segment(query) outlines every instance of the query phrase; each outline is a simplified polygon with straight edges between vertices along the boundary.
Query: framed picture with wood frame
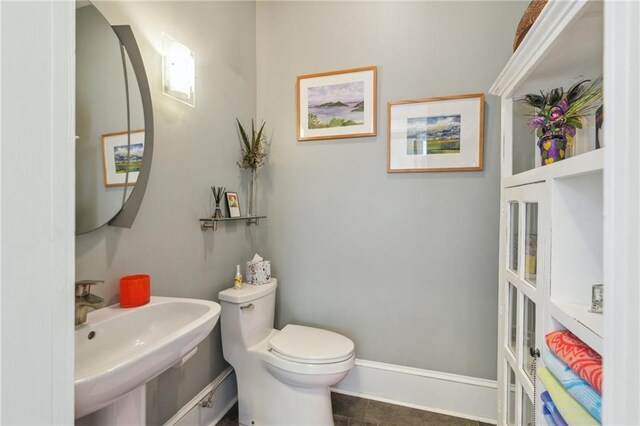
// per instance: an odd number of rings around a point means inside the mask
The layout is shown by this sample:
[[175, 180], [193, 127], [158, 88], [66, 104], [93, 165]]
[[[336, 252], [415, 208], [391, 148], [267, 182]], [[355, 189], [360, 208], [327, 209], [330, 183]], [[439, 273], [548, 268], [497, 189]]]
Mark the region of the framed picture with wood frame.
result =
[[[129, 132], [125, 131], [108, 133], [102, 134], [103, 174], [105, 187], [130, 186], [135, 185], [141, 168], [143, 160], [145, 133], [145, 129], [140, 129]], [[128, 136], [130, 133], [130, 141]]]
[[297, 136], [299, 141], [347, 138], [373, 136], [377, 135], [377, 66], [357, 68], [297, 76]]
[[460, 95], [388, 102], [387, 169], [389, 173], [459, 171], [483, 171], [483, 142], [484, 94], [468, 94]]

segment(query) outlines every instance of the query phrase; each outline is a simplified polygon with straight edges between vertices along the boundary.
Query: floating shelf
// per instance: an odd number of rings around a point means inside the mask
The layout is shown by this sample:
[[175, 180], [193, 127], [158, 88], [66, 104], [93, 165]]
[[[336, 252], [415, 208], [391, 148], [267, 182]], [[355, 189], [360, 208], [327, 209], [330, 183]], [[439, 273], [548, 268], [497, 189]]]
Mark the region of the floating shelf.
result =
[[199, 219], [201, 224], [201, 228], [203, 231], [209, 229], [216, 231], [219, 222], [225, 222], [246, 221], [247, 226], [254, 224], [259, 226], [259, 219], [266, 219], [267, 216], [242, 216], [240, 217], [234, 217], [212, 218], [203, 218]]

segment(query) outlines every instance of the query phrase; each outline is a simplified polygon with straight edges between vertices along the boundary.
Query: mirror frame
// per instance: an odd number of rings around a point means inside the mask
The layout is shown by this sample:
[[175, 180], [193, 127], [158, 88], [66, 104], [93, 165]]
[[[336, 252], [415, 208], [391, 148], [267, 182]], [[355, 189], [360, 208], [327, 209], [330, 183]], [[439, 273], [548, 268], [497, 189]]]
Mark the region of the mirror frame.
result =
[[154, 126], [153, 112], [151, 94], [147, 76], [141, 54], [133, 32], [129, 25], [111, 25], [113, 30], [127, 53], [136, 77], [142, 101], [145, 130], [145, 140], [142, 169], [139, 174], [137, 181], [127, 200], [121, 208], [107, 224], [111, 226], [126, 228], [131, 228], [142, 203], [150, 174], [153, 154]]

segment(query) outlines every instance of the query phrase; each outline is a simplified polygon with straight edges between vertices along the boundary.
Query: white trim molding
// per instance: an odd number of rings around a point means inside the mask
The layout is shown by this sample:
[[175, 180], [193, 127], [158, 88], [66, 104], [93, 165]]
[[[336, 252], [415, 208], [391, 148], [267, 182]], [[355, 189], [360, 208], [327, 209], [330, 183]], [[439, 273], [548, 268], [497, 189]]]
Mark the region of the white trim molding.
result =
[[[331, 390], [335, 392], [448, 415], [494, 424], [496, 423], [496, 399], [497, 385], [496, 381], [371, 361], [357, 359], [354, 368], [344, 380]], [[235, 373], [225, 377], [226, 369], [210, 384], [206, 387], [170, 419], [163, 426], [185, 426], [189, 425], [208, 426], [217, 424], [237, 400], [237, 387]], [[207, 398], [209, 392], [220, 382], [213, 398], [213, 405], [210, 409], [199, 406], [199, 402]]]
[[[163, 426], [190, 426], [194, 425], [203, 426], [214, 426], [218, 423], [237, 401], [237, 386], [235, 372], [227, 376], [227, 369], [219, 375], [171, 418]], [[202, 407], [198, 404], [209, 397], [209, 393], [216, 387], [212, 400], [213, 404], [211, 408]]]
[[346, 378], [335, 387], [332, 391], [413, 408], [495, 424], [496, 420], [496, 407], [497, 381], [452, 374], [358, 359], [355, 366]]
[[[589, 2], [585, 0], [570, 1], [556, 0], [550, 0], [548, 4], [544, 7], [527, 35], [512, 56], [488, 92], [496, 96], [510, 95], [514, 88], [516, 83], [522, 80], [546, 54], [559, 34], [567, 28]], [[543, 27], [544, 31], [535, 30]]]
[[2, 77], [0, 81], [1, 102], [0, 121], [0, 166], [2, 178], [0, 185], [1, 220], [0, 261], [2, 267], [0, 274], [2, 325], [0, 336], [2, 355], [0, 370], [1, 405], [0, 424], [42, 424], [65, 425], [74, 423], [74, 346], [75, 196], [75, 2], [49, 0], [34, 2], [0, 2], [0, 65]]

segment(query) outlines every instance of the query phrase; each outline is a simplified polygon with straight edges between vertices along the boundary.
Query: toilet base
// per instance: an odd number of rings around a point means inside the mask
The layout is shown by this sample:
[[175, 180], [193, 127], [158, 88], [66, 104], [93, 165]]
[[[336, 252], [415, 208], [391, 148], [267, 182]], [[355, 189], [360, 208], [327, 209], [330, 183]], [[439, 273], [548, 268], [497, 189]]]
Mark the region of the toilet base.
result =
[[238, 392], [239, 424], [245, 426], [333, 426], [333, 417], [329, 387], [298, 387], [278, 381], [263, 368], [259, 378], [254, 375], [245, 378], [238, 376]]

